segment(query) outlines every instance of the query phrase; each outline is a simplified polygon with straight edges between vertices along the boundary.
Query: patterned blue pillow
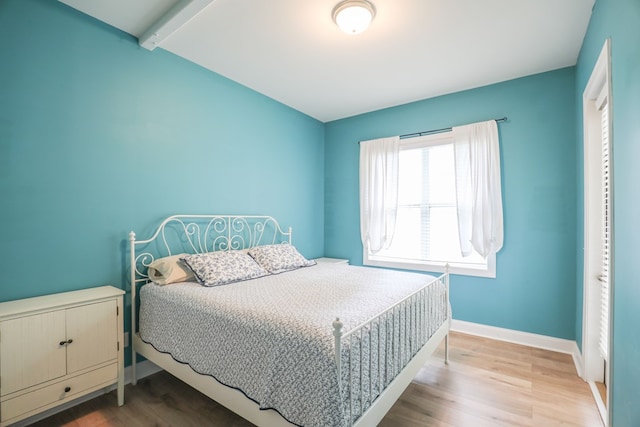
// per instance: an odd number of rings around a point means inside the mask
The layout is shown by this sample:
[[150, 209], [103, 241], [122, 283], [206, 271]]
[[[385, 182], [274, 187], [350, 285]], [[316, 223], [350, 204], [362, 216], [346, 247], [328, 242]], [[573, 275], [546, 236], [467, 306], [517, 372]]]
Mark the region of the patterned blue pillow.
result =
[[259, 265], [271, 274], [275, 274], [307, 266], [315, 265], [316, 261], [306, 259], [297, 251], [295, 247], [289, 244], [277, 244], [273, 245], [258, 246], [250, 249], [248, 253]]
[[255, 262], [252, 258], [242, 251], [219, 251], [207, 253], [187, 255], [180, 259], [189, 266], [200, 284], [206, 286], [218, 286], [268, 275], [268, 272]]

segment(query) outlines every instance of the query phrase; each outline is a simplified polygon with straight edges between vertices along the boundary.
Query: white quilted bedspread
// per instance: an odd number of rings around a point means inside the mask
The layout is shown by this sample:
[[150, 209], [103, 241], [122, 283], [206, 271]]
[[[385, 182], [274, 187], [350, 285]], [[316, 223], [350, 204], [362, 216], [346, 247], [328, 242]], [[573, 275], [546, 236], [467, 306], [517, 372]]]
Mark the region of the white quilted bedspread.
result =
[[[284, 273], [217, 287], [204, 287], [192, 282], [162, 286], [151, 284], [143, 286], [140, 292], [140, 333], [142, 340], [151, 344], [159, 351], [170, 353], [175, 360], [187, 364], [196, 372], [212, 376], [221, 383], [240, 390], [264, 409], [275, 409], [287, 420], [297, 425], [313, 427], [344, 426], [348, 421], [346, 387], [340, 396], [333, 353], [332, 321], [338, 316], [344, 324], [343, 332], [347, 332], [422, 287], [434, 278], [423, 274], [332, 264], [320, 264]], [[447, 309], [443, 285], [438, 282], [430, 286], [431, 307], [427, 310], [428, 336], [411, 338], [418, 344], [405, 351], [415, 353], [447, 318]], [[377, 365], [379, 355], [366, 356], [366, 368], [375, 371], [376, 378], [386, 371]], [[389, 318], [389, 332], [401, 331], [398, 319], [412, 318], [414, 322], [423, 317], [404, 315]], [[376, 396], [378, 386], [374, 384], [364, 400], [365, 409]], [[370, 340], [376, 344], [380, 334]], [[412, 353], [401, 357], [408, 360]], [[362, 349], [369, 348], [368, 340]]]

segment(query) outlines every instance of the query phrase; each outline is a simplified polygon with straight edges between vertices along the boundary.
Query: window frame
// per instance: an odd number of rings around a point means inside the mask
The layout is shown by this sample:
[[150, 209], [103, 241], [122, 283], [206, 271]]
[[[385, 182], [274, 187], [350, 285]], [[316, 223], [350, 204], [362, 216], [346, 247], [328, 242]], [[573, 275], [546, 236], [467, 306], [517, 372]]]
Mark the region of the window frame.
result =
[[[454, 274], [478, 277], [492, 278], [496, 278], [496, 254], [492, 253], [486, 258], [487, 264], [486, 269], [481, 267], [476, 267], [471, 264], [457, 262], [427, 261], [412, 259], [392, 258], [378, 255], [370, 254], [366, 248], [363, 248], [363, 265], [399, 269], [444, 273], [448, 264], [450, 273]], [[453, 133], [449, 131], [407, 139], [400, 141], [400, 151], [433, 147], [440, 145], [453, 144]]]

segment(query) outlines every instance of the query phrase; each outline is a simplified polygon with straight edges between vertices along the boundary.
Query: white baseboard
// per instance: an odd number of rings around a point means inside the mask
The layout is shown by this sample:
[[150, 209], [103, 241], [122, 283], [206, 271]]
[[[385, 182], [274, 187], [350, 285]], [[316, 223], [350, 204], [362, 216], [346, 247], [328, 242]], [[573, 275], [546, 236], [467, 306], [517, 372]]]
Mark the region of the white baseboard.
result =
[[[17, 422], [11, 425], [11, 427], [24, 427], [58, 413], [85, 402], [116, 389], [116, 385], [115, 384], [105, 389], [96, 391], [83, 396], [76, 399], [23, 420]], [[163, 370], [148, 360], [145, 361], [137, 363], [137, 378], [138, 380]], [[125, 368], [125, 384], [131, 384], [131, 366]], [[125, 404], [126, 402], [126, 392], [125, 394]]]
[[451, 330], [454, 331], [493, 339], [562, 353], [571, 355], [578, 374], [582, 378], [582, 356], [576, 341], [563, 339], [525, 332], [485, 325], [453, 319], [451, 323]]
[[597, 408], [604, 423], [606, 426], [608, 417], [607, 412], [606, 406], [594, 381], [587, 381], [595, 401]]
[[574, 351], [571, 353], [578, 376], [584, 379], [583, 374], [583, 363], [582, 354], [577, 344], [577, 342], [574, 342]]
[[[162, 369], [148, 360], [136, 363], [137, 376], [136, 374], [138, 380], [146, 377], [161, 371]], [[131, 384], [131, 366], [125, 368], [125, 384]]]

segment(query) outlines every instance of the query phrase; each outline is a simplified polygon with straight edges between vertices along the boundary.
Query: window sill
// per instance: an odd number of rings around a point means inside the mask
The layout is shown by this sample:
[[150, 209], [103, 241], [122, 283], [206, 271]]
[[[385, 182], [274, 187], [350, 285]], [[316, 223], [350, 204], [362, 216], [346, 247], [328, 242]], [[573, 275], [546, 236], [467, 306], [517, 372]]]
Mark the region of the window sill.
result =
[[[392, 260], [378, 257], [372, 257], [364, 253], [363, 261], [363, 265], [398, 269], [422, 271], [436, 273], [445, 273], [445, 263], [436, 263], [422, 262], [411, 260], [400, 260], [396, 259]], [[490, 257], [487, 269], [476, 268], [454, 263], [449, 264], [449, 272], [452, 274], [488, 278], [496, 278], [495, 255]]]

